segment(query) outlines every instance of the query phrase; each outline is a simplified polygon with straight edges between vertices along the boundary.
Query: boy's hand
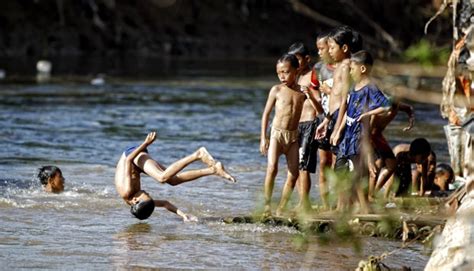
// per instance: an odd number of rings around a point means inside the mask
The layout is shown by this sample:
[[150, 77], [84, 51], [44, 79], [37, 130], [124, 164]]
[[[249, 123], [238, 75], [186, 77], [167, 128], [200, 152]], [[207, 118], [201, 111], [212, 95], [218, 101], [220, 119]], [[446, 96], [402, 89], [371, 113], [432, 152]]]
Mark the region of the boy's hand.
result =
[[267, 155], [269, 142], [268, 139], [264, 138], [265, 139], [261, 139], [260, 144], [260, 151], [262, 155]]
[[357, 122], [361, 122], [366, 116], [367, 118], [367, 114], [366, 113], [362, 113], [357, 120]]
[[330, 94], [331, 90], [331, 87], [326, 84], [326, 82], [323, 82], [320, 86], [320, 88], [319, 88], [321, 92], [326, 94]]
[[315, 133], [315, 139], [319, 140], [325, 137], [326, 136], [327, 128], [327, 124], [325, 124], [324, 122], [319, 125], [318, 126]]
[[198, 218], [196, 216], [189, 214], [183, 214], [183, 216], [182, 217], [184, 222], [198, 222]]
[[144, 142], [146, 145], [150, 145], [151, 144], [155, 141], [156, 137], [156, 132], [150, 132], [147, 136]]
[[335, 146], [339, 143], [340, 137], [340, 133], [338, 132], [333, 132], [333, 133], [330, 138], [330, 141], [329, 141], [331, 145]]

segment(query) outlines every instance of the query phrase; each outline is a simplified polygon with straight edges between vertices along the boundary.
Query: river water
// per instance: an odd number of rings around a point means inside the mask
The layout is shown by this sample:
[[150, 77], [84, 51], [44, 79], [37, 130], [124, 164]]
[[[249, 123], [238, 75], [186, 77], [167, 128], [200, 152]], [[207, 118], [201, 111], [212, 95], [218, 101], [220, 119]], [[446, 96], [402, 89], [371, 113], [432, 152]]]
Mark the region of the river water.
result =
[[[320, 245], [311, 235], [301, 243], [301, 234], [296, 229], [255, 224], [224, 224], [213, 218], [250, 214], [261, 208], [262, 192], [266, 161], [258, 152], [261, 115], [269, 88], [278, 81], [273, 75], [233, 78], [222, 76], [182, 74], [173, 78], [151, 80], [111, 80], [103, 86], [93, 86], [86, 81], [60, 80], [53, 83], [1, 83], [0, 88], [0, 253], [1, 269], [130, 269], [134, 268], [233, 269], [298, 269], [341, 270], [354, 269], [362, 258], [395, 250], [401, 246], [401, 242], [379, 238], [363, 238], [361, 251], [354, 250], [351, 244]], [[150, 155], [166, 165], [204, 145], [240, 182], [231, 184], [212, 176], [174, 187], [160, 184], [147, 177], [142, 177], [142, 187], [155, 198], [167, 199], [182, 209], [199, 217], [200, 223], [184, 223], [172, 213], [157, 209], [147, 221], [139, 221], [132, 217], [127, 206], [117, 195], [113, 182], [115, 165], [125, 147], [142, 142], [148, 131], [158, 132], [158, 139], [149, 148]], [[385, 132], [392, 145], [422, 136], [429, 139], [438, 155], [438, 161], [448, 162], [447, 148], [442, 126], [446, 122], [439, 117], [438, 105], [416, 104], [416, 127], [409, 133], [400, 132], [406, 123], [406, 116], [399, 116]], [[396, 252], [384, 262], [391, 267], [410, 266], [416, 270], [422, 269], [428, 260], [430, 251], [421, 244], [415, 244]], [[43, 192], [35, 177], [36, 169], [43, 165], [55, 165], [60, 167], [66, 180], [64, 194], [50, 194]], [[274, 200], [279, 200], [285, 174], [282, 164], [276, 181]], [[319, 199], [318, 187], [314, 184], [310, 195], [315, 203]]]

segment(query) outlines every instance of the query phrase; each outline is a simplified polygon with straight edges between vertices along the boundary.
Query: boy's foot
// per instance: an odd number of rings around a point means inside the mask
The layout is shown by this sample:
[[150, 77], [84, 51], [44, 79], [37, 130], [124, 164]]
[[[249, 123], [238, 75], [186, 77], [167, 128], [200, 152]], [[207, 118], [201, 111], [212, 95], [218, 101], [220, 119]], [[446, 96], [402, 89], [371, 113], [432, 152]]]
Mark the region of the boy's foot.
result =
[[202, 162], [211, 167], [215, 165], [216, 163], [215, 159], [211, 156], [205, 147], [200, 147], [199, 150], [199, 157], [202, 161]]
[[312, 206], [309, 204], [299, 204], [291, 211], [298, 215], [308, 215], [312, 213], [313, 211]]
[[263, 210], [262, 218], [272, 217], [270, 216], [272, 216], [271, 211], [271, 207], [267, 205], [267, 206], [264, 207], [264, 212]]
[[227, 172], [225, 170], [221, 162], [218, 162], [213, 166], [215, 170], [215, 174], [230, 181], [231, 182], [235, 183], [236, 181], [236, 179]]
[[281, 208], [277, 208], [276, 213], [275, 211], [275, 215], [278, 217], [281, 217], [283, 213], [283, 210]]

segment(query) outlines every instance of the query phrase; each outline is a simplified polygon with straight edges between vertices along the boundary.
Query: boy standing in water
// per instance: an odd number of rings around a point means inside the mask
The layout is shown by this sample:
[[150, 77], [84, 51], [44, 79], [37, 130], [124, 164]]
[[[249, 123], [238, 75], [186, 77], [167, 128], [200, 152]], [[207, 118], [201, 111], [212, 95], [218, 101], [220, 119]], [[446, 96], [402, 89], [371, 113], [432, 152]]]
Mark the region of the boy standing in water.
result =
[[[156, 133], [152, 132], [147, 135], [145, 140], [141, 145], [129, 148], [123, 153], [116, 167], [115, 180], [115, 184], [117, 191], [127, 204], [131, 205], [131, 213], [137, 218], [142, 220], [148, 218], [152, 213], [155, 207], [163, 207], [172, 212], [182, 217], [184, 221], [197, 221], [196, 217], [186, 214], [169, 202], [165, 200], [153, 200], [148, 193], [141, 189], [140, 174], [144, 173], [161, 183], [166, 183], [174, 186], [197, 179], [204, 176], [213, 175], [219, 176], [232, 182], [236, 182], [234, 178], [226, 172], [223, 166], [220, 162], [216, 162], [203, 146], [190, 155], [177, 161], [166, 168], [151, 157], [148, 153], [147, 147], [155, 141], [156, 137]], [[203, 169], [199, 169], [180, 172], [187, 166], [198, 159], [208, 166]]]
[[319, 97], [315, 97], [315, 92], [319, 87], [318, 81], [314, 82], [311, 80], [313, 72], [310, 66], [311, 59], [309, 51], [305, 45], [301, 43], [294, 43], [289, 48], [288, 53], [296, 56], [299, 62], [298, 77], [298, 84], [308, 98], [303, 102], [303, 107], [298, 127], [299, 137], [299, 176], [297, 182], [298, 190], [300, 194], [300, 200], [296, 209], [305, 212], [312, 210], [309, 194], [311, 186], [311, 182], [310, 173], [315, 173], [317, 160], [317, 142], [314, 137], [315, 132], [318, 122], [316, 116], [322, 112], [322, 107], [318, 101]]
[[[268, 155], [268, 162], [264, 187], [264, 215], [271, 215], [271, 200], [275, 179], [278, 169], [278, 159], [283, 153], [286, 157], [288, 169], [287, 179], [284, 186], [281, 199], [276, 214], [280, 215], [286, 205], [293, 190], [299, 174], [298, 167], [298, 125], [305, 97], [297, 83], [297, 76], [299, 64], [295, 55], [285, 54], [277, 62], [276, 71], [281, 84], [273, 86], [270, 91], [262, 116], [261, 127], [260, 152], [264, 155]], [[274, 107], [275, 112], [272, 124], [270, 138], [268, 140], [267, 131], [270, 114]]]
[[329, 101], [329, 112], [317, 129], [316, 133], [317, 139], [323, 139], [328, 133], [330, 137], [330, 142], [334, 160], [337, 153], [337, 148], [338, 142], [334, 138], [335, 135], [340, 126], [344, 114], [346, 110], [346, 104], [348, 92], [351, 84], [349, 70], [351, 52], [355, 52], [360, 50], [362, 45], [362, 41], [358, 33], [347, 26], [342, 26], [335, 29], [330, 33], [328, 41], [329, 53], [335, 64], [335, 69], [333, 75], [333, 87], [332, 85]]
[[[361, 180], [367, 173], [366, 155], [371, 153], [369, 141], [370, 123], [370, 116], [388, 112], [390, 105], [389, 101], [381, 91], [370, 81], [370, 73], [373, 63], [372, 56], [366, 51], [362, 51], [352, 54], [350, 66], [350, 74], [354, 82], [354, 85], [349, 94], [349, 99], [347, 105], [347, 109], [343, 117], [343, 121], [336, 131], [333, 139], [337, 143], [342, 135], [342, 139], [338, 147], [338, 152], [335, 167], [336, 170], [342, 172], [355, 172], [354, 176], [350, 178], [351, 184], [346, 186], [356, 190], [360, 206], [362, 212], [367, 213], [368, 209], [367, 201], [361, 185]], [[338, 209], [343, 210], [349, 206], [349, 202], [348, 191], [342, 191], [339, 196]], [[344, 182], [349, 180], [339, 180]]]
[[[315, 64], [314, 68], [315, 72], [313, 72], [311, 84], [314, 88], [319, 85], [320, 99], [323, 111], [323, 114], [320, 114], [318, 118], [320, 123], [324, 120], [324, 116], [329, 115], [329, 98], [333, 84], [333, 74], [334, 70], [333, 61], [329, 54], [329, 50], [328, 41], [329, 33], [321, 33], [316, 40], [316, 46], [318, 50], [318, 54], [320, 58], [319, 62]], [[331, 167], [333, 162], [331, 149], [329, 141], [331, 133], [327, 133], [325, 137], [318, 141], [319, 167], [319, 183], [320, 195], [324, 209], [328, 210], [330, 207], [328, 201], [328, 192], [325, 174], [325, 170]]]

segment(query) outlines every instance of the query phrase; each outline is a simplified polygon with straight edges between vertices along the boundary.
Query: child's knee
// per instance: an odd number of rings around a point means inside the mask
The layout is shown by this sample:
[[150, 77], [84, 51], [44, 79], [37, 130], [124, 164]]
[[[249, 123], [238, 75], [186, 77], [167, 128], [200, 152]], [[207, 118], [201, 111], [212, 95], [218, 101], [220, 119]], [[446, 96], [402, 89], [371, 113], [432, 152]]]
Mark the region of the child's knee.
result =
[[273, 163], [268, 163], [267, 168], [267, 173], [276, 174], [276, 173], [278, 169], [278, 165]]
[[288, 172], [288, 179], [293, 180], [294, 180], [295, 183], [296, 181], [299, 176], [299, 171], [297, 166], [296, 169], [290, 169], [289, 167]]
[[162, 175], [157, 178], [160, 183], [167, 183], [172, 185], [174, 184], [171, 184], [172, 177], [170, 177], [166, 175]]

